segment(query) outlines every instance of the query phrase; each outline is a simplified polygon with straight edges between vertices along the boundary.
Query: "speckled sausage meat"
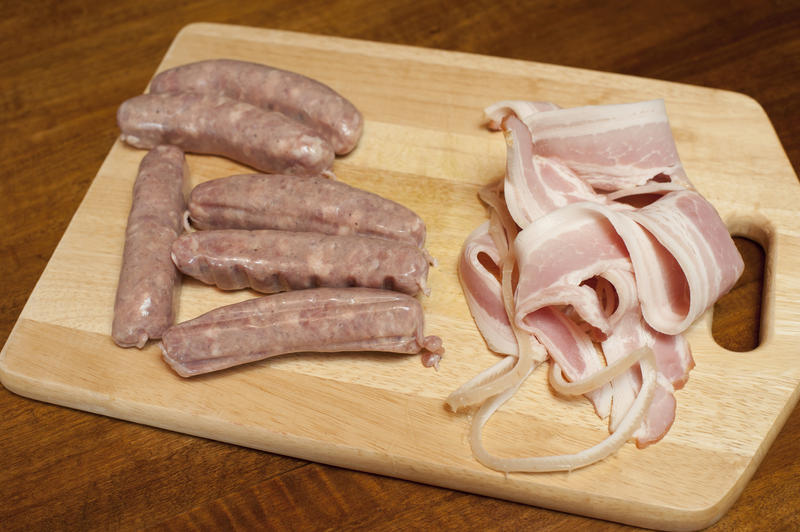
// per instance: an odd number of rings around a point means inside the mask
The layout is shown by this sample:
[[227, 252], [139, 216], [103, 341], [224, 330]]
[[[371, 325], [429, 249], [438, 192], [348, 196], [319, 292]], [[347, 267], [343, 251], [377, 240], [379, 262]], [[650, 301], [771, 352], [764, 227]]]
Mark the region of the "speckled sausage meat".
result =
[[188, 203], [191, 224], [198, 229], [275, 229], [291, 231], [311, 231], [329, 234], [360, 234], [389, 238], [411, 243], [420, 247], [424, 244], [426, 228], [420, 217], [406, 207], [377, 195], [340, 182], [318, 177], [299, 178], [283, 175], [247, 174], [212, 180], [198, 185], [191, 193]]
[[345, 154], [351, 151], [357, 144], [363, 129], [363, 117], [352, 103], [323, 83], [294, 72], [279, 69], [256, 63], [226, 59], [214, 59], [183, 65], [162, 72], [153, 79], [150, 86], [150, 93], [189, 91], [210, 94], [218, 94], [246, 102], [264, 109], [278, 111], [315, 129], [330, 142], [337, 154]]
[[128, 219], [121, 271], [117, 290], [112, 328], [112, 337], [117, 344], [123, 347], [143, 347], [148, 339], [161, 337], [162, 333], [174, 323], [174, 300], [179, 274], [170, 257], [171, 244], [181, 232], [183, 213], [185, 209], [184, 186], [186, 168], [184, 154], [180, 149], [173, 146], [158, 146], [149, 152], [142, 160], [134, 186], [132, 204]]
[[188, 152], [223, 156], [263, 172], [299, 175], [318, 175], [330, 169], [334, 158], [333, 148], [312, 129], [277, 112], [266, 111], [252, 105], [222, 96], [193, 93], [141, 94], [124, 102], [118, 110], [117, 118], [122, 140], [135, 147], [148, 149], [160, 144], [173, 144]]
[[187, 377], [210, 372], [283, 354], [299, 352], [341, 352], [374, 351], [410, 354], [422, 353], [425, 365], [435, 365], [443, 352], [441, 338], [423, 335], [424, 319], [422, 307], [415, 298], [396, 292], [366, 288], [317, 288], [278, 293], [218, 308], [192, 320], [173, 326], [164, 334], [161, 344], [164, 359], [180, 376]]
[[213, 230], [191, 232], [181, 236], [172, 244], [172, 260], [183, 273], [226, 290], [249, 288], [265, 293], [271, 293], [294, 289], [359, 286], [394, 290], [412, 295], [426, 291], [428, 263], [420, 248], [412, 244], [380, 238], [357, 235], [327, 235], [319, 233], [266, 230]]

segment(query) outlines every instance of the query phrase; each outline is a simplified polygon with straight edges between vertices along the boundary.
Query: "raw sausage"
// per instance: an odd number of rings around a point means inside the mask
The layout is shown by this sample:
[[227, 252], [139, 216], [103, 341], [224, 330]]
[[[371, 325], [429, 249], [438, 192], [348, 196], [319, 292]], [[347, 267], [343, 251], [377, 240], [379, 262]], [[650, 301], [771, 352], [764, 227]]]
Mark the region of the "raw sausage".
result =
[[218, 94], [246, 102], [270, 111], [278, 111], [313, 128], [329, 141], [337, 154], [346, 154], [356, 146], [363, 130], [363, 117], [352, 103], [323, 83], [294, 72], [279, 69], [256, 63], [227, 59], [215, 59], [186, 64], [159, 73], [152, 81], [150, 87], [150, 93], [179, 92], [188, 91], [209, 94]]
[[122, 132], [122, 140], [135, 147], [148, 149], [160, 144], [173, 144], [188, 152], [223, 156], [263, 172], [299, 175], [318, 175], [330, 169], [334, 158], [333, 148], [312, 129], [277, 112], [266, 111], [252, 105], [222, 96], [193, 93], [141, 94], [122, 103], [117, 114], [118, 124]]
[[225, 290], [250, 288], [267, 294], [293, 289], [358, 286], [389, 289], [415, 296], [421, 290], [427, 293], [426, 282], [429, 262], [420, 249], [413, 244], [381, 238], [358, 235], [328, 235], [312, 232], [297, 232], [270, 230], [214, 230], [190, 232], [181, 236], [172, 244], [172, 259], [181, 272]]
[[359, 234], [389, 238], [411, 243], [420, 247], [424, 244], [426, 229], [420, 217], [403, 205], [341, 182], [318, 177], [296, 177], [281, 175], [247, 174], [211, 180], [196, 186], [190, 195], [188, 203], [190, 221], [196, 229], [275, 229], [291, 231], [310, 231], [328, 234]]
[[434, 366], [443, 352], [441, 339], [436, 336], [423, 336], [424, 318], [422, 307], [414, 297], [391, 291], [357, 287], [353, 288], [319, 288], [278, 293], [218, 308], [199, 317], [171, 327], [163, 336], [161, 346], [164, 359], [180, 376], [188, 377], [288, 353], [303, 352], [332, 352], [377, 351], [408, 354], [423, 353], [423, 363]]
[[184, 185], [187, 169], [183, 152], [175, 146], [158, 146], [149, 152], [141, 162], [133, 190], [133, 198], [127, 224], [122, 265], [117, 289], [112, 328], [112, 337], [117, 344], [123, 347], [143, 347], [149, 338], [160, 338], [162, 334], [174, 321], [174, 301], [179, 274], [170, 257], [171, 244], [181, 232], [183, 213], [185, 209]]

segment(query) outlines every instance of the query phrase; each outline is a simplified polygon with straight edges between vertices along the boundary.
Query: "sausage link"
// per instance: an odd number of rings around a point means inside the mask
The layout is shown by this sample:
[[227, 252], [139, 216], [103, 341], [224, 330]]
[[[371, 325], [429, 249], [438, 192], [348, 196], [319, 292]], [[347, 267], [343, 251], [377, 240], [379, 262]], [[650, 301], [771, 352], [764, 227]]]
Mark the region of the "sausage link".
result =
[[412, 295], [427, 291], [428, 262], [421, 250], [415, 245], [387, 239], [357, 235], [327, 235], [319, 233], [266, 230], [214, 230], [186, 233], [172, 244], [172, 259], [180, 271], [205, 283], [227, 290], [250, 288], [263, 293], [271, 293], [294, 289], [359, 286], [394, 290]]
[[170, 257], [171, 244], [181, 232], [185, 205], [183, 189], [187, 169], [183, 152], [175, 146], [158, 146], [145, 155], [141, 162], [133, 190], [132, 204], [127, 224], [122, 265], [116, 295], [112, 328], [112, 337], [117, 344], [123, 347], [143, 347], [149, 338], [160, 338], [162, 334], [174, 322], [174, 301], [179, 274]]
[[211, 180], [196, 186], [190, 195], [188, 206], [191, 224], [198, 229], [274, 229], [290, 231], [309, 231], [330, 234], [358, 234], [388, 238], [411, 243], [420, 247], [424, 244], [426, 229], [422, 219], [405, 206], [377, 195], [340, 182], [318, 177], [299, 178], [283, 175], [246, 174]]
[[296, 175], [318, 175], [330, 169], [334, 158], [333, 148], [312, 129], [277, 112], [266, 111], [252, 105], [222, 96], [193, 93], [141, 94], [124, 102], [118, 110], [117, 118], [122, 140], [135, 147], [148, 149], [160, 144], [173, 144], [188, 152], [222, 156], [250, 166], [257, 170], [272, 173], [286, 173]]
[[186, 64], [159, 73], [151, 82], [150, 93], [156, 93], [189, 91], [210, 94], [218, 94], [242, 101], [270, 111], [278, 111], [313, 128], [329, 141], [337, 154], [347, 154], [357, 145], [363, 129], [363, 117], [352, 103], [325, 84], [300, 74], [256, 63], [227, 59], [215, 59]]
[[406, 354], [422, 353], [433, 366], [443, 352], [440, 337], [423, 335], [424, 317], [421, 305], [415, 298], [396, 292], [366, 288], [318, 288], [278, 293], [218, 308], [199, 317], [171, 327], [163, 336], [161, 346], [164, 359], [180, 376], [187, 377], [210, 372], [283, 354], [299, 352], [339, 352], [376, 351]]

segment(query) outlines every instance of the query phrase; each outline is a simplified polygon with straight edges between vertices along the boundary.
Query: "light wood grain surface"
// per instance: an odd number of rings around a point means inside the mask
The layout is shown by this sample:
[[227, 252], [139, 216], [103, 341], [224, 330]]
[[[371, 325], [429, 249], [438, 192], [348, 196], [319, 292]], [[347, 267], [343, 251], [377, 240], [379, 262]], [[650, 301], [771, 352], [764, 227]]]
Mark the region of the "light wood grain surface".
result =
[[[191, 21], [210, 20], [453, 49], [654, 77], [745, 92], [761, 102], [792, 162], [797, 162], [796, 102], [790, 89], [797, 80], [796, 27], [791, 25], [793, 6], [780, 6], [745, 18], [739, 11], [706, 13], [673, 7], [632, 13], [628, 23], [617, 22], [616, 31], [659, 15], [674, 25], [654, 27], [652, 34], [620, 42], [594, 23], [614, 20], [612, 10], [532, 7], [524, 14], [509, 6], [460, 4], [448, 10], [433, 6], [371, 8], [351, 3], [321, 6], [277, 5], [267, 12], [197, 3], [178, 8], [86, 7], [62, 3], [10, 12], [3, 34], [12, 53], [3, 63], [3, 113], [9, 118], [2, 147], [8, 170], [3, 182], [3, 272], [8, 288], [2, 311], [4, 341], [117, 133], [112, 116], [120, 100], [142, 91], [178, 30]], [[497, 528], [525, 525], [559, 528], [590, 522], [596, 527], [617, 529], [618, 525], [394, 479], [323, 466], [30, 401], [2, 391], [4, 469], [2, 516], [10, 528], [134, 528], [159, 525], [168, 527], [270, 524], [286, 528], [379, 528], [437, 526]], [[755, 529], [797, 525], [798, 474], [795, 410], [737, 503], [717, 526]], [[750, 269], [730, 300], [721, 304], [714, 333], [723, 342], [739, 341], [738, 350], [753, 346], [758, 334], [747, 317], [758, 310], [759, 253], [745, 242], [742, 247]], [[454, 119], [447, 127], [456, 133], [474, 125]], [[768, 197], [769, 183], [754, 187], [750, 192]], [[40, 341], [64, 340], [57, 331], [48, 331]], [[392, 135], [395, 129], [375, 127], [375, 134]], [[732, 140], [747, 137], [732, 127]], [[401, 106], [395, 110], [397, 121], [405, 114]], [[700, 173], [714, 171], [695, 162]], [[441, 118], [431, 109], [431, 124]], [[388, 61], [385, 68], [403, 68]], [[693, 152], [690, 161], [704, 160]], [[637, 56], [652, 55], [650, 63]], [[559, 46], [538, 42], [545, 38]]]

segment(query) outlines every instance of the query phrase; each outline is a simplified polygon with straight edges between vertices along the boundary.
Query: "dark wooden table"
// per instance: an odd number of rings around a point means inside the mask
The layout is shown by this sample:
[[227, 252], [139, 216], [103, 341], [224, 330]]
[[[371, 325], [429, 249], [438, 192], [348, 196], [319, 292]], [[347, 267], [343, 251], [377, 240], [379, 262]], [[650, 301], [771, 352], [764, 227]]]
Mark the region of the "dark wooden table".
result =
[[[471, 52], [630, 74], [744, 92], [759, 101], [768, 113], [797, 173], [800, 157], [800, 5], [795, 1], [706, 2], [650, 0], [634, 2], [519, 2], [488, 0], [397, 2], [367, 0], [235, 2], [201, 0], [180, 2], [119, 0], [105, 3], [86, 0], [33, 1], [5, 2], [0, 27], [0, 149], [3, 171], [0, 181], [0, 343], [4, 343], [27, 298], [116, 136], [115, 111], [121, 101], [142, 91], [179, 28], [193, 21], [215, 21]], [[133, 424], [25, 399], [0, 388], [0, 530], [56, 529], [225, 528], [231, 526], [300, 529], [575, 529], [618, 530], [620, 525], [419, 484], [326, 466]], [[800, 529], [800, 408], [795, 409], [739, 500], [713, 530]], [[762, 255], [758, 247], [744, 240], [740, 245], [749, 268], [735, 291], [718, 305], [715, 335], [724, 344], [743, 351], [757, 345]]]

